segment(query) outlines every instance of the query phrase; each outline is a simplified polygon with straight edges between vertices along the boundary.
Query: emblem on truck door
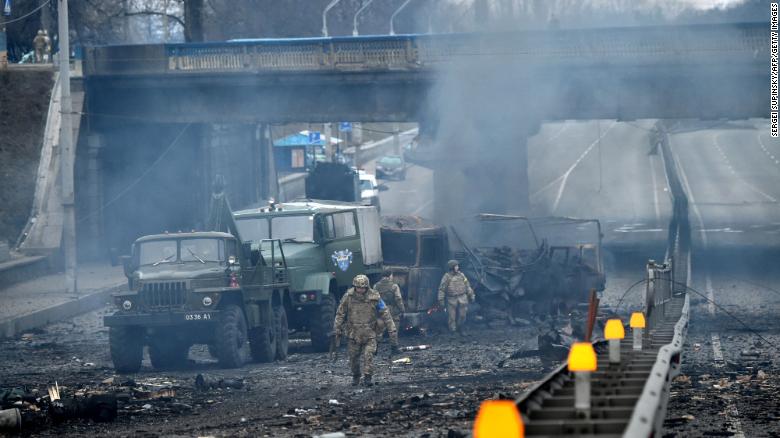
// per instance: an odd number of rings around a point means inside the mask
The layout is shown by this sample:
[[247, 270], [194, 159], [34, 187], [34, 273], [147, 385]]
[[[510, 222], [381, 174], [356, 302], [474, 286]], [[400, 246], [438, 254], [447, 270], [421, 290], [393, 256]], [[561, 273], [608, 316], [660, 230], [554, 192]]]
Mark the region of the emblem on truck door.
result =
[[334, 266], [336, 266], [343, 271], [347, 271], [353, 259], [353, 253], [348, 249], [336, 251], [332, 254], [331, 258], [333, 262]]

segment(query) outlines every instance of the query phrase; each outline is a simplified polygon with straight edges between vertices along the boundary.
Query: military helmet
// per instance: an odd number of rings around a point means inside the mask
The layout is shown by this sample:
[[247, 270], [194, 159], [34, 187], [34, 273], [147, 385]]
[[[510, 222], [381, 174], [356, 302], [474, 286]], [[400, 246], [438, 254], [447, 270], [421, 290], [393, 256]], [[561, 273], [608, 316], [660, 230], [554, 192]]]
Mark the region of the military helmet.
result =
[[450, 270], [454, 269], [454, 267], [459, 265], [459, 263], [457, 260], [453, 259], [448, 261], [448, 267]]
[[354, 277], [352, 284], [355, 287], [369, 288], [370, 287], [370, 283], [368, 277], [365, 275], [361, 274]]

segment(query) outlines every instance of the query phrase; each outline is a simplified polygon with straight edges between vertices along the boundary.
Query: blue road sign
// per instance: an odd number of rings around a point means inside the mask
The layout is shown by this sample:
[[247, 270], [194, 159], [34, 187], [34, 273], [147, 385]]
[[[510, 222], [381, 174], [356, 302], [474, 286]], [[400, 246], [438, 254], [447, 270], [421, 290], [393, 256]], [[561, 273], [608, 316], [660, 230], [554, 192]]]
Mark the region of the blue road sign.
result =
[[12, 15], [11, 14], [11, 0], [5, 0], [4, 2], [3, 15], [8, 16]]
[[339, 131], [342, 132], [351, 132], [352, 130], [352, 126], [351, 122], [340, 122], [339, 127]]
[[309, 144], [316, 144], [321, 142], [321, 133], [318, 131], [310, 131], [308, 134], [308, 138]]

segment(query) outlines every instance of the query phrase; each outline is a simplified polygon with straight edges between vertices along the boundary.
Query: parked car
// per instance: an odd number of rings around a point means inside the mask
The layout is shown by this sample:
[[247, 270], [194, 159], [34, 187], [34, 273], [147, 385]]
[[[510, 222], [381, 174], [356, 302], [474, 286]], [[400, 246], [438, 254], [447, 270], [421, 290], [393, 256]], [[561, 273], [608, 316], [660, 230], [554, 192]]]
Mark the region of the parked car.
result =
[[362, 170], [359, 170], [359, 179], [361, 195], [361, 203], [364, 205], [368, 205], [375, 206], [380, 211], [379, 189], [375, 175], [369, 174]]
[[406, 176], [406, 165], [403, 157], [396, 155], [387, 155], [389, 156], [384, 156], [378, 159], [376, 165], [376, 178], [390, 179], [391, 178], [399, 180], [404, 180]]

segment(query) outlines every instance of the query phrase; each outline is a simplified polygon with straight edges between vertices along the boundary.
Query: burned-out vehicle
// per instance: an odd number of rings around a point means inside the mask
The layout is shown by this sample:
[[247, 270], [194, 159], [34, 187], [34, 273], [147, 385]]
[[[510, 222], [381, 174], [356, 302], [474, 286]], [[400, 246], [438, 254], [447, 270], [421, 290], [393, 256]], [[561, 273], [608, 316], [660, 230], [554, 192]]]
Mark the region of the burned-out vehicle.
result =
[[145, 344], [149, 347], [149, 355], [153, 366], [158, 369], [178, 368], [186, 364], [189, 348], [194, 344], [206, 344], [223, 367], [241, 366], [250, 356], [259, 362], [285, 358], [287, 354], [287, 322], [283, 299], [288, 289], [286, 264], [280, 240], [263, 240], [253, 249], [240, 245], [240, 241], [230, 233], [210, 231], [151, 235], [138, 238], [132, 246], [132, 254], [124, 260], [130, 290], [113, 296], [119, 311], [103, 319], [109, 329], [110, 352], [115, 368], [121, 372], [136, 372], [140, 368]]
[[312, 344], [316, 351], [327, 351], [330, 344], [329, 335], [333, 328], [336, 305], [357, 274], [366, 274], [374, 278], [381, 272], [382, 254], [380, 243], [379, 216], [375, 207], [343, 202], [306, 200], [235, 212], [234, 218], [242, 239], [253, 246], [267, 239], [280, 239], [289, 275], [289, 288], [283, 299], [292, 329], [310, 332]]
[[242, 242], [232, 217], [230, 206], [222, 190], [223, 180], [217, 180], [211, 202], [207, 227], [213, 231], [166, 233], [141, 237], [134, 242], [130, 256], [122, 257], [130, 291], [114, 295], [117, 312], [103, 319], [109, 330], [110, 353], [115, 367], [119, 372], [135, 372], [141, 367], [144, 346], [148, 346], [152, 365], [159, 369], [179, 368], [186, 363], [189, 349], [194, 344], [205, 344], [223, 367], [238, 367], [250, 358], [263, 362], [286, 358], [288, 349], [288, 326], [284, 299], [289, 293], [288, 273], [281, 240], [266, 238], [250, 243]]
[[381, 230], [382, 250], [385, 268], [391, 270], [395, 281], [401, 289], [406, 309], [402, 322], [405, 328], [417, 327], [422, 328], [428, 325], [429, 317], [436, 306], [438, 289], [449, 255], [448, 233], [444, 227], [429, 223], [420, 218], [412, 216], [384, 216]]
[[477, 300], [485, 314], [505, 315], [511, 320], [516, 317], [566, 312], [587, 301], [591, 290], [604, 291], [606, 280], [603, 267], [601, 244], [602, 235], [598, 220], [551, 217], [547, 218], [528, 218], [519, 216], [483, 214], [469, 223], [451, 227], [461, 249], [456, 255], [461, 261], [461, 267], [476, 288]]

